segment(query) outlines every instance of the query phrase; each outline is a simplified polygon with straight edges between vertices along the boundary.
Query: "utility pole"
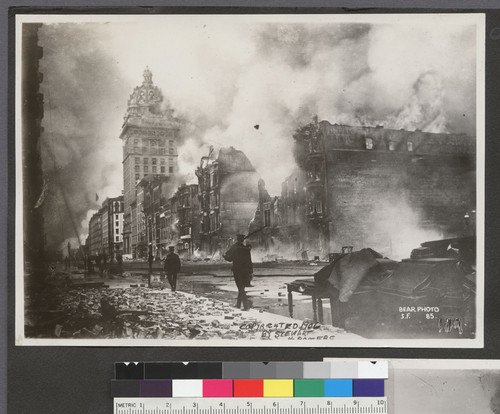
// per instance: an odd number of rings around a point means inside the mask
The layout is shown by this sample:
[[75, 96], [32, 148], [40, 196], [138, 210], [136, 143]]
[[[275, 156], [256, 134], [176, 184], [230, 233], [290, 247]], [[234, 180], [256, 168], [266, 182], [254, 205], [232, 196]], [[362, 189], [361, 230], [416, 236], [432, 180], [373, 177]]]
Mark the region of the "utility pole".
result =
[[67, 246], [68, 256], [68, 268], [71, 269], [71, 246], [69, 241]]

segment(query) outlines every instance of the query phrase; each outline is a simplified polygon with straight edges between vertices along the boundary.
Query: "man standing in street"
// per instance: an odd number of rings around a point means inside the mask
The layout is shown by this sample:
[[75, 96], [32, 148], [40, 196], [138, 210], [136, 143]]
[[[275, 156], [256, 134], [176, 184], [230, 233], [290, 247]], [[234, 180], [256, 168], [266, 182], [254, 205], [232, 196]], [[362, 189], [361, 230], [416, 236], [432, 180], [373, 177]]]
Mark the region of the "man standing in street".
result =
[[121, 277], [123, 277], [123, 257], [121, 253], [119, 251], [116, 255], [116, 258], [118, 266], [118, 272]]
[[164, 265], [164, 269], [167, 275], [168, 281], [171, 287], [172, 292], [176, 292], [176, 287], [177, 275], [180, 270], [181, 264], [180, 257], [173, 251], [175, 250], [174, 246], [169, 246], [169, 251], [165, 259]]
[[250, 301], [246, 295], [245, 288], [249, 283], [253, 270], [253, 266], [251, 258], [251, 248], [244, 244], [245, 237], [242, 233], [237, 235], [237, 242], [223, 255], [224, 259], [233, 263], [232, 270], [235, 282], [238, 289], [238, 294], [236, 306], [239, 309], [243, 303], [244, 310], [249, 310], [250, 306]]
[[153, 253], [151, 248], [149, 249], [148, 258], [149, 272], [150, 276], [152, 274], [152, 270], [154, 259]]

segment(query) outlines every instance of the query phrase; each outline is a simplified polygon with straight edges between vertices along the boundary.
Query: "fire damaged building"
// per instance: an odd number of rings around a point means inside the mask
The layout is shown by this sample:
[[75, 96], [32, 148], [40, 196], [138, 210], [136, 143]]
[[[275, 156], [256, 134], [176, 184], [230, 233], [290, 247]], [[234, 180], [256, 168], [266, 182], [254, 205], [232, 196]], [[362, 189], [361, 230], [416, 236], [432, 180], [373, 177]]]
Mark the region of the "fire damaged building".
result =
[[168, 201], [169, 196], [172, 192], [173, 184], [168, 176], [156, 175], [148, 175], [141, 180], [137, 185], [137, 195], [136, 199], [137, 205], [135, 209], [137, 217], [133, 222], [137, 227], [132, 229], [136, 232], [138, 238], [135, 242], [137, 257], [147, 257], [148, 252], [151, 250], [154, 256], [158, 257], [162, 256], [162, 250], [166, 249], [161, 240], [161, 209]]
[[234, 242], [236, 233], [247, 233], [251, 221], [258, 205], [258, 183], [259, 177], [256, 171], [244, 153], [232, 147], [227, 148], [221, 148], [216, 156], [210, 151], [209, 156], [202, 158], [200, 165], [196, 171], [199, 184], [200, 218], [200, 249], [212, 255], [226, 249]]
[[180, 256], [189, 259], [200, 246], [200, 204], [198, 194], [198, 184], [184, 184], [179, 186], [176, 192], [170, 201], [171, 210], [176, 212], [177, 230], [178, 238], [176, 242], [177, 251]]
[[407, 257], [413, 248], [427, 240], [467, 236], [473, 232], [467, 219], [476, 208], [476, 183], [475, 138], [462, 134], [449, 134], [387, 129], [382, 127], [357, 127], [335, 124], [315, 119], [311, 123], [298, 129], [294, 136], [295, 145], [294, 154], [299, 169], [284, 181], [281, 197], [272, 201], [266, 191], [259, 191], [259, 223], [270, 223], [272, 228], [264, 231], [264, 245], [268, 247], [272, 238], [300, 240], [303, 246], [296, 245], [296, 253], [301, 250], [325, 258], [329, 253], [342, 251], [342, 247], [351, 246], [356, 250], [368, 246], [390, 257], [398, 258]]
[[286, 178], [282, 184], [281, 196], [271, 196], [266, 189], [264, 180], [259, 180], [258, 184], [259, 194], [259, 201], [258, 208], [251, 224], [250, 231], [255, 231], [262, 229], [249, 239], [257, 244], [270, 254], [269, 259], [273, 255], [296, 259], [303, 259], [308, 258], [308, 248], [305, 242], [308, 238], [309, 224], [306, 219], [306, 200], [305, 173], [297, 167], [291, 175]]
[[196, 250], [199, 248], [200, 214], [198, 191], [198, 184], [182, 184], [171, 197], [162, 204], [159, 211], [161, 234], [159, 255], [163, 259], [168, 252], [168, 246], [175, 246], [177, 253], [184, 258], [191, 258]]

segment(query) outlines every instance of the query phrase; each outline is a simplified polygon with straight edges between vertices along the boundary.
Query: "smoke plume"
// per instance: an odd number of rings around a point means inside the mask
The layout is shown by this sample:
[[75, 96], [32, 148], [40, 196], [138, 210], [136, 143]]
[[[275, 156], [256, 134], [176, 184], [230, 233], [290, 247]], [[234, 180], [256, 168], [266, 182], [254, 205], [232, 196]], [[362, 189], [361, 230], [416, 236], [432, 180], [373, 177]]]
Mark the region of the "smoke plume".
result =
[[44, 170], [49, 182], [49, 195], [45, 203], [47, 240], [51, 246], [56, 246], [68, 238], [86, 233], [88, 209], [96, 209], [105, 198], [119, 195], [123, 186], [121, 142], [118, 138], [129, 94], [142, 82], [142, 72], [147, 64], [153, 72], [153, 82], [162, 89], [165, 98], [184, 123], [179, 149], [179, 181], [196, 182], [194, 170], [211, 145], [216, 148], [232, 146], [244, 152], [266, 183], [270, 194], [279, 194], [282, 182], [295, 166], [292, 134], [298, 126], [308, 122], [314, 114], [333, 123], [356, 125], [383, 125], [389, 128], [421, 129], [432, 132], [464, 132], [473, 135], [475, 130], [475, 27], [455, 24], [444, 25], [408, 24], [330, 24], [244, 23], [225, 20], [171, 18], [168, 23], [112, 22], [105, 24], [45, 24], [40, 31], [40, 44], [45, 51], [40, 65], [43, 73], [42, 91], [45, 101], [42, 144]]

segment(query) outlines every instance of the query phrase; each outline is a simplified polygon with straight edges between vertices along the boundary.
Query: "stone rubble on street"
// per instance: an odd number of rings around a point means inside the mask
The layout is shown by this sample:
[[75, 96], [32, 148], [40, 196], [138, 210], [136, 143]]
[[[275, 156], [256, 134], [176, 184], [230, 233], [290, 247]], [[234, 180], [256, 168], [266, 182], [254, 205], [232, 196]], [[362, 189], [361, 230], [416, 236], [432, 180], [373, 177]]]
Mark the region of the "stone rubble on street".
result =
[[177, 291], [173, 292], [167, 289], [153, 289], [145, 287], [128, 287], [124, 288], [78, 288], [60, 292], [60, 305], [57, 311], [65, 317], [59, 319], [52, 333], [52, 337], [69, 338], [126, 338], [174, 340], [178, 339], [217, 340], [259, 339], [264, 340], [296, 340], [319, 339], [354, 338], [358, 336], [334, 327], [315, 323], [311, 320], [299, 320], [254, 309], [247, 311], [238, 310], [227, 303], [219, 300]]

